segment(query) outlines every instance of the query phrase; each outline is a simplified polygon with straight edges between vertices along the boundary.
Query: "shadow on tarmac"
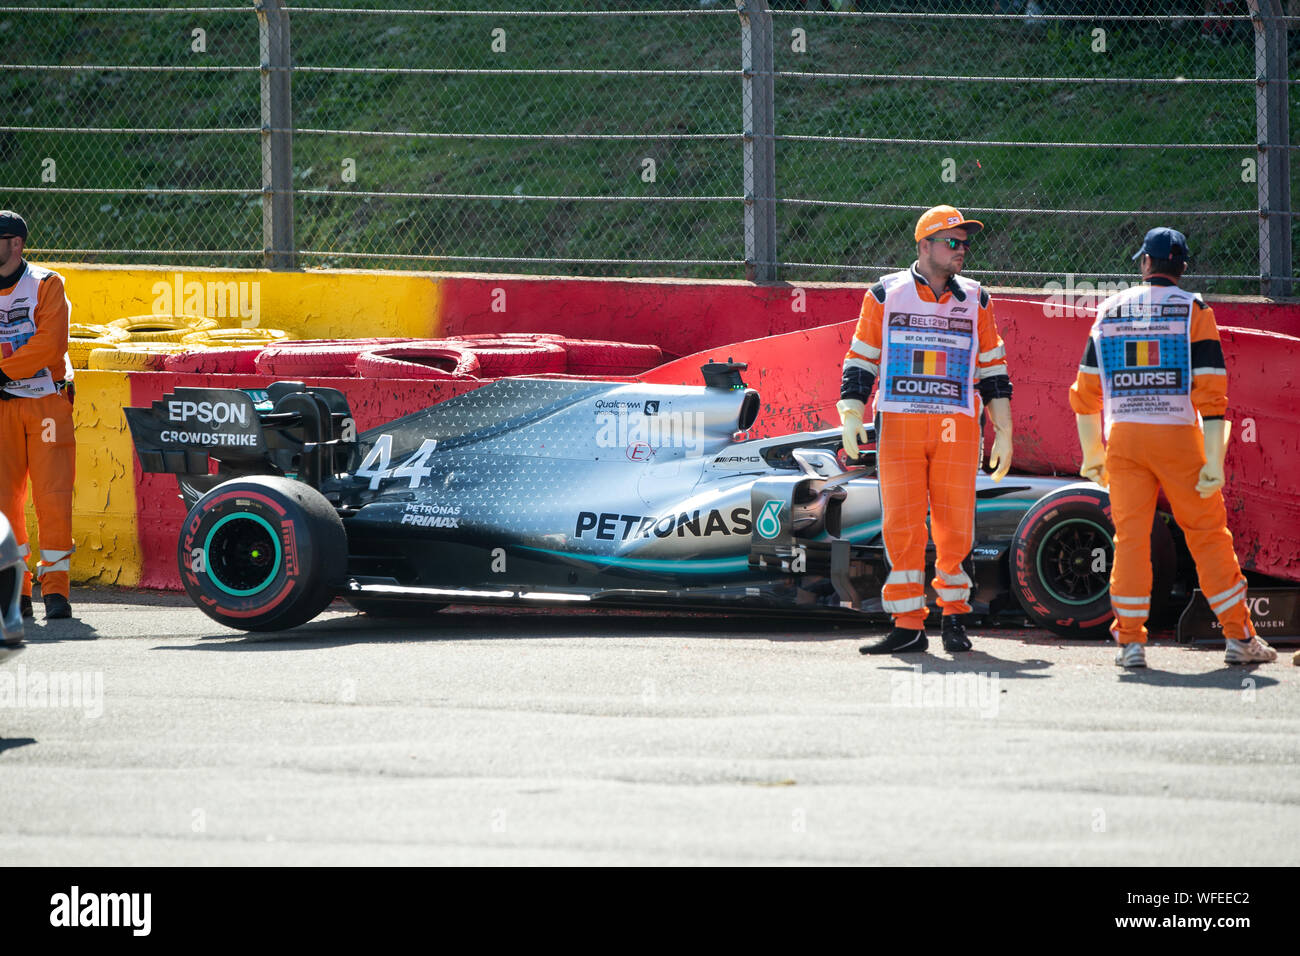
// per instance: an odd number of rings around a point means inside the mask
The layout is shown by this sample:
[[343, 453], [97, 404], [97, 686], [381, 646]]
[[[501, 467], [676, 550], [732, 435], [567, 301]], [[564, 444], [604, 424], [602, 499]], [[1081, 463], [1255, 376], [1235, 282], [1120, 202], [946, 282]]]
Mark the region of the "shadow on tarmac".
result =
[[1279, 681], [1275, 678], [1257, 673], [1259, 665], [1227, 665], [1221, 663], [1216, 670], [1198, 674], [1181, 674], [1150, 667], [1134, 670], [1126, 670], [1117, 675], [1120, 682], [1127, 684], [1142, 684], [1160, 687], [1207, 688], [1238, 692], [1277, 685]]
[[[661, 634], [667, 639], [684, 636], [800, 643], [840, 640], [868, 640], [888, 633], [888, 623], [813, 621], [796, 616], [683, 613], [666, 613], [606, 609], [580, 613], [479, 607], [431, 612], [420, 619], [386, 618], [358, 613], [312, 622], [286, 631], [247, 633], [224, 630], [198, 636], [199, 644], [159, 645], [153, 649], [194, 651], [307, 650], [355, 644], [393, 642], [425, 643], [446, 640], [516, 640], [602, 636], [639, 636]], [[1024, 671], [1047, 667], [1050, 661], [1007, 661], [977, 650], [960, 662], [925, 655], [927, 669], [934, 663], [956, 670]], [[999, 637], [1020, 640], [1040, 632], [1012, 628], [996, 632]], [[345, 606], [334, 605], [332, 611], [347, 611]]]
[[32, 619], [25, 621], [24, 641], [28, 643], [56, 643], [62, 641], [77, 641], [94, 640], [99, 636], [97, 630], [92, 626], [75, 618], [45, 622], [38, 622]]
[[1012, 660], [996, 657], [980, 649], [977, 645], [973, 650], [952, 658], [938, 657], [926, 652], [918, 654], [894, 655], [894, 659], [900, 662], [880, 669], [890, 671], [912, 671], [917, 664], [921, 665], [924, 672], [941, 674], [980, 673], [997, 673], [1000, 679], [1018, 678], [1041, 679], [1053, 676], [1049, 673], [1037, 673], [1053, 666], [1053, 662], [1037, 658], [1023, 661]]
[[189, 645], [158, 645], [157, 650], [303, 650], [351, 644], [393, 642], [425, 643], [446, 640], [509, 640], [631, 635], [663, 634], [667, 638], [688, 635], [741, 639], [763, 638], [774, 641], [807, 642], [857, 637], [860, 628], [846, 634], [843, 628], [827, 623], [815, 628], [807, 623], [755, 618], [612, 614], [557, 614], [553, 611], [517, 612], [496, 610], [437, 612], [419, 620], [370, 616], [358, 612], [348, 617], [319, 620], [286, 631], [247, 633], [224, 631], [199, 636], [200, 643]]

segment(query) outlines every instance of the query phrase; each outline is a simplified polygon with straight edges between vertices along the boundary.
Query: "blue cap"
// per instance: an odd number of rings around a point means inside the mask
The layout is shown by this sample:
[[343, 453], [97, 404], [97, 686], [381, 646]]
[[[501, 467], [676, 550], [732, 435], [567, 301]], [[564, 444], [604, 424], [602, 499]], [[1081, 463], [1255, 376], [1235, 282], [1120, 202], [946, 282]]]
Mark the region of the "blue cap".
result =
[[14, 235], [26, 239], [28, 234], [26, 223], [18, 213], [7, 210], [0, 210], [0, 236]]
[[1131, 257], [1135, 261], [1145, 254], [1157, 259], [1186, 260], [1190, 254], [1186, 238], [1181, 232], [1167, 227], [1156, 227], [1147, 232], [1142, 247]]

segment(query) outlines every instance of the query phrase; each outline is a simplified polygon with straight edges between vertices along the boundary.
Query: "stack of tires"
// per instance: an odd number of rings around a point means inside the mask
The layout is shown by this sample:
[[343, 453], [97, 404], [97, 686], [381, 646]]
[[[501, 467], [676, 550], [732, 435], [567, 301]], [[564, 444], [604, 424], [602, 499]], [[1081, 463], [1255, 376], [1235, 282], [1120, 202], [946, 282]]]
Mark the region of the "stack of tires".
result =
[[121, 318], [106, 325], [75, 325], [70, 333], [69, 354], [75, 368], [133, 371], [162, 371], [211, 374], [258, 374], [279, 379], [346, 378], [458, 381], [480, 383], [513, 376], [543, 376], [552, 378], [635, 381], [634, 375], [659, 365], [664, 359], [658, 346], [576, 338], [550, 333], [487, 333], [435, 339], [371, 338], [321, 340], [291, 340], [285, 332], [274, 329], [223, 328], [214, 320], [200, 317], [148, 315]]
[[104, 325], [74, 325], [70, 327], [68, 354], [74, 368], [83, 369], [127, 371], [197, 371], [224, 374], [254, 371], [252, 361], [265, 345], [287, 339], [287, 333], [274, 329], [221, 328], [217, 321], [197, 316], [143, 315], [122, 318]]
[[371, 379], [427, 380], [483, 382], [511, 376], [535, 376], [632, 381], [631, 376], [659, 365], [664, 359], [658, 346], [570, 338], [552, 333], [507, 333], [458, 336], [439, 339], [375, 339], [287, 341], [266, 346], [255, 360], [256, 372], [277, 378], [352, 377]]

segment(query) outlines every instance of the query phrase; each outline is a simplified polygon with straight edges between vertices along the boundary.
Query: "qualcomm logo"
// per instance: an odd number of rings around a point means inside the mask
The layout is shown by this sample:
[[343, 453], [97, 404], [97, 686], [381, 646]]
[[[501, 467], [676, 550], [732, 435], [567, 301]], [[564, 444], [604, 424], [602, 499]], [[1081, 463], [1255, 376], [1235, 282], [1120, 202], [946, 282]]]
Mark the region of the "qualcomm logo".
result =
[[761, 538], [770, 539], [777, 537], [781, 531], [780, 513], [782, 505], [781, 501], [768, 501], [763, 506], [755, 522], [755, 529]]

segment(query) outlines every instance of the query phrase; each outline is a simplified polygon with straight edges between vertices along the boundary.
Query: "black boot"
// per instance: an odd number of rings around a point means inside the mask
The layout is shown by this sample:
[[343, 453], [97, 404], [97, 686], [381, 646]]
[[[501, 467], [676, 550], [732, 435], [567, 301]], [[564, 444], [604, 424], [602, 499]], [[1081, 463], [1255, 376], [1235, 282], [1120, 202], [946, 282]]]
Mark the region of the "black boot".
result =
[[34, 617], [32, 598], [27, 595], [20, 596], [20, 609], [22, 618], [29, 619]]
[[944, 649], [949, 652], [963, 652], [972, 650], [972, 645], [966, 633], [961, 615], [949, 615], [942, 618], [942, 640]]
[[860, 653], [867, 654], [917, 653], [926, 651], [928, 647], [928, 642], [923, 629], [912, 630], [894, 627], [888, 636], [873, 644], [860, 646]]
[[67, 619], [72, 617], [72, 613], [70, 603], [67, 597], [57, 594], [48, 594], [44, 598], [46, 620], [57, 619]]

